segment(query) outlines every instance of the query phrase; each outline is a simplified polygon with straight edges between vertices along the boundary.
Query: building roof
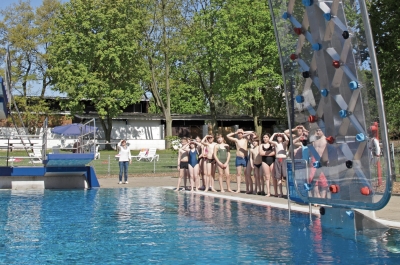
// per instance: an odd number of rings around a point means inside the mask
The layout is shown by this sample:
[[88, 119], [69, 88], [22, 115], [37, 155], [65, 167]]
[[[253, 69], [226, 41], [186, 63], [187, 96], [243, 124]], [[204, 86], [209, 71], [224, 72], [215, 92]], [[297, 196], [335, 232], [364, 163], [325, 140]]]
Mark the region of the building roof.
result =
[[[122, 113], [117, 117], [112, 119], [119, 120], [165, 120], [164, 115], [160, 114], [142, 113]], [[213, 116], [209, 115], [189, 114], [172, 114], [172, 120], [211, 120]], [[216, 120], [223, 121], [238, 121], [253, 120], [253, 117], [246, 115], [239, 115], [241, 116], [233, 115], [218, 115]], [[91, 113], [77, 114], [74, 116], [81, 119], [89, 119], [98, 118], [98, 114], [94, 112], [89, 112]], [[269, 117], [260, 118], [260, 121], [279, 121], [279, 118]]]

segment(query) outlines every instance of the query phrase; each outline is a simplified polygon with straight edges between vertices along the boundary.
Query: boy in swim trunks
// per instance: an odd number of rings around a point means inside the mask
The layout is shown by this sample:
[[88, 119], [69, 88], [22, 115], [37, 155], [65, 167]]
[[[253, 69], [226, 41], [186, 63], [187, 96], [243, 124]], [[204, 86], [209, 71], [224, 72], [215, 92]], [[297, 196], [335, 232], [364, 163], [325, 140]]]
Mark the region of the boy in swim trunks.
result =
[[206, 185], [205, 189], [206, 193], [210, 188], [213, 192], [217, 192], [214, 188], [215, 174], [216, 166], [216, 162], [214, 158], [214, 148], [216, 144], [217, 143], [213, 142], [214, 138], [212, 135], [207, 135], [203, 138], [202, 143], [207, 149], [207, 154], [204, 154], [205, 158], [205, 169], [204, 173], [205, 179], [205, 185]]
[[285, 134], [282, 134], [274, 133], [271, 138], [274, 140], [269, 139], [269, 143], [275, 146], [275, 155], [276, 159], [274, 163], [274, 174], [273, 183], [275, 192], [277, 191], [277, 187], [279, 187], [280, 194], [277, 196], [281, 198], [283, 195], [282, 184], [282, 180], [286, 178], [287, 174], [286, 156], [287, 148], [289, 141], [289, 140]]
[[[311, 165], [309, 175], [310, 173], [310, 180], [309, 178], [310, 183], [314, 183], [313, 188], [314, 197], [321, 198], [326, 198], [328, 186], [328, 182], [326, 176], [324, 172], [327, 169], [328, 163], [327, 140], [323, 132], [320, 128], [315, 128], [315, 134], [313, 138], [312, 145], [319, 157], [319, 158], [311, 154], [311, 158], [310, 165]], [[313, 167], [314, 162], [319, 162], [321, 166], [318, 168]], [[317, 127], [314, 125], [310, 127]]]
[[181, 141], [182, 147], [179, 149], [178, 154], [178, 164], [177, 168], [179, 172], [179, 176], [176, 191], [180, 191], [180, 184], [183, 177], [184, 180], [184, 190], [186, 190], [186, 181], [188, 174], [188, 152], [187, 150], [189, 145], [188, 142], [187, 138], [182, 138]]
[[[255, 135], [253, 131], [243, 131], [243, 129], [238, 129], [235, 133], [231, 133], [227, 135], [227, 138], [231, 141], [233, 141], [236, 145], [236, 159], [235, 166], [236, 164], [237, 182], [237, 189], [236, 193], [240, 193], [241, 178], [242, 172], [242, 168], [246, 168], [247, 167], [248, 159], [248, 144], [250, 137]], [[236, 134], [237, 138], [232, 137]]]

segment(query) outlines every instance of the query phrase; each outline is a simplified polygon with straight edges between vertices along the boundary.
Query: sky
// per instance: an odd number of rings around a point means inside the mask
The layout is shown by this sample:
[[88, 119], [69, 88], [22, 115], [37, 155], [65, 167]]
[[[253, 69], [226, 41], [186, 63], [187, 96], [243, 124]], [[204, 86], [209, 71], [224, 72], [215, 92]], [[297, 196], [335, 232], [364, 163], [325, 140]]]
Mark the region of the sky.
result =
[[[7, 7], [15, 3], [18, 3], [18, 0], [1, 0], [0, 3], [0, 8], [2, 9]], [[33, 7], [37, 7], [41, 5], [42, 1], [43, 0], [31, 0], [30, 2]]]

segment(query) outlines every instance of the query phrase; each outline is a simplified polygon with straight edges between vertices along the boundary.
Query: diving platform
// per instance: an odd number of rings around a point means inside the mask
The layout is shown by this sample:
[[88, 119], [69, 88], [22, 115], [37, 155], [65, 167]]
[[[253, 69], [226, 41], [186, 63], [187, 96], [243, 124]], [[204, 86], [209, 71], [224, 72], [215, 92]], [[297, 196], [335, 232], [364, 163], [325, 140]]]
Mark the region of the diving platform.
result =
[[60, 153], [58, 154], [47, 154], [46, 159], [42, 161], [43, 166], [0, 167], [0, 189], [83, 189], [98, 188], [100, 187], [94, 168], [86, 165], [95, 159], [95, 153], [80, 153], [66, 154]]

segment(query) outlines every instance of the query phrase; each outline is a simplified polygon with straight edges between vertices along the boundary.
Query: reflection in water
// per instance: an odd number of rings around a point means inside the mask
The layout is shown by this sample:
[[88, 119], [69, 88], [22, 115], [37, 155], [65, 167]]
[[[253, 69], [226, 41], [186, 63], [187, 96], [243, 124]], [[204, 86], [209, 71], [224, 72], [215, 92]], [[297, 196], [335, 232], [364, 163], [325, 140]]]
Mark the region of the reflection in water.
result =
[[97, 191], [46, 191], [42, 194], [26, 194], [15, 196], [8, 192], [0, 192], [0, 208], [5, 214], [0, 215], [0, 261], [5, 264], [39, 264], [63, 262], [70, 264], [99, 264], [140, 264], [156, 263], [169, 264], [209, 264], [268, 263], [305, 264], [338, 263], [351, 264], [400, 263], [400, 255], [391, 253], [399, 250], [400, 235], [398, 230], [390, 230], [383, 236], [356, 235], [354, 239], [346, 239], [337, 234], [327, 232], [321, 228], [320, 220], [315, 218], [311, 224], [308, 214], [291, 213], [290, 222], [286, 210], [203, 196], [195, 193], [179, 193], [159, 188], [149, 188], [133, 189], [122, 188], [120, 189], [101, 189]]
[[398, 230], [393, 229], [389, 229], [384, 235], [381, 239], [381, 241], [383, 244], [386, 250], [387, 250], [392, 253], [400, 253], [400, 231]]
[[41, 190], [24, 191], [12, 190], [6, 213], [7, 219], [6, 225], [4, 226], [4, 230], [7, 231], [7, 240], [1, 242], [8, 242], [12, 244], [16, 244], [21, 248], [27, 247], [32, 249], [36, 248], [30, 244], [34, 241], [38, 243], [41, 237], [40, 231], [41, 227], [41, 208], [43, 196], [43, 191]]

